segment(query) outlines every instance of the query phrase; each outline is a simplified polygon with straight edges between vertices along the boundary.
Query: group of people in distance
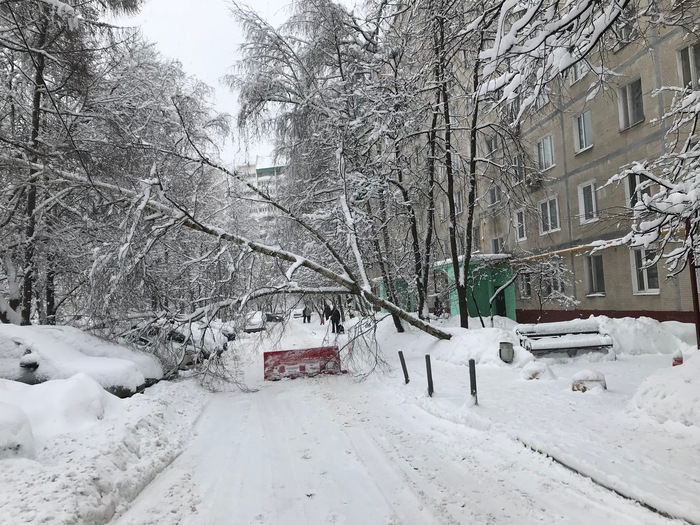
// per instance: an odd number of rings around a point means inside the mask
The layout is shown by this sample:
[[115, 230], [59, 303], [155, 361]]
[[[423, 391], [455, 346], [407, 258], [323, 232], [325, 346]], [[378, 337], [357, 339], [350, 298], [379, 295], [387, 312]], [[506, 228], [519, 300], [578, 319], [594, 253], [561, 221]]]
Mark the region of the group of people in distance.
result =
[[[326, 321], [330, 320], [332, 333], [344, 333], [344, 327], [340, 324], [341, 316], [340, 312], [334, 304], [332, 307], [327, 304], [325, 304], [323, 311], [319, 314], [320, 320], [320, 324], [324, 325]], [[312, 310], [308, 305], [305, 305], [302, 312], [304, 323], [310, 323]]]

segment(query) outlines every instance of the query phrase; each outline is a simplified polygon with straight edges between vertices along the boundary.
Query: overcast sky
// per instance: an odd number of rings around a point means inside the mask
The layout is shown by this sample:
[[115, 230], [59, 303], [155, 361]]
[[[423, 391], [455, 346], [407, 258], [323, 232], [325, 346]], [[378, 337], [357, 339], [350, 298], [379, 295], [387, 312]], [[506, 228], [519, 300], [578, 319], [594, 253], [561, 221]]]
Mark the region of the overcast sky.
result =
[[[234, 115], [237, 111], [236, 96], [220, 84], [221, 77], [232, 72], [231, 68], [236, 60], [237, 49], [242, 40], [242, 34], [229, 12], [227, 0], [148, 0], [138, 16], [120, 22], [126, 25], [140, 26], [147, 39], [156, 43], [161, 53], [166, 57], [180, 60], [186, 72], [197, 77], [217, 90], [216, 101], [219, 110]], [[250, 3], [258, 13], [276, 26], [288, 17], [290, 0], [260, 0]], [[269, 154], [269, 145], [254, 145], [249, 152], [242, 151], [242, 147], [237, 142], [228, 147], [222, 156], [228, 162], [255, 161], [255, 156]]]

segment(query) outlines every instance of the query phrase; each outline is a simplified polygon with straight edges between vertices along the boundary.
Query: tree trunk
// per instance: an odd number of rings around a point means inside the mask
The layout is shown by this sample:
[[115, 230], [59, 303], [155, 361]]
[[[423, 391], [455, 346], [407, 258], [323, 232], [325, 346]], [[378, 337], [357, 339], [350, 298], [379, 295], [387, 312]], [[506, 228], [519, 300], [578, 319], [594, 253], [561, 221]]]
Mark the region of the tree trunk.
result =
[[[35, 214], [37, 202], [37, 187], [35, 179], [37, 170], [30, 169], [30, 178], [27, 192], [25, 213], [26, 217], [22, 301], [21, 324], [26, 325], [31, 324], [32, 305], [34, 294], [34, 283], [36, 279], [35, 247], [36, 219]], [[32, 106], [31, 129], [31, 145], [35, 152], [31, 159], [34, 163], [38, 162], [37, 150], [39, 145], [38, 139], [40, 131], [42, 95], [46, 88], [43, 76], [45, 64], [45, 56], [41, 53], [37, 53], [35, 59], [35, 73]], [[47, 30], [45, 23], [37, 46], [38, 50], [43, 48]]]
[[447, 72], [444, 18], [439, 15], [434, 17], [437, 27], [435, 39], [435, 52], [437, 63], [437, 69], [439, 76], [437, 80], [442, 103], [442, 113], [444, 129], [445, 169], [447, 180], [447, 195], [449, 215], [449, 243], [456, 288], [461, 327], [468, 328], [469, 320], [467, 306], [467, 289], [460, 270], [460, 255], [457, 242], [457, 234], [455, 197], [455, 177], [452, 159], [452, 139], [450, 99], [450, 95], [447, 83]]

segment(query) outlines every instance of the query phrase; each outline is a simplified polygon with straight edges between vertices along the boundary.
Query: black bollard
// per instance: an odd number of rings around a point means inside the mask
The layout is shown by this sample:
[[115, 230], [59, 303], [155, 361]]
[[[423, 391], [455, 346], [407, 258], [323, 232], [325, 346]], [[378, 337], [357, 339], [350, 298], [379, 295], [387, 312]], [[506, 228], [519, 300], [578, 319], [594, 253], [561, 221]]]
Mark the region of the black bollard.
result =
[[403, 353], [402, 351], [398, 351], [399, 356], [405, 380], [405, 384], [409, 384], [409, 377], [406, 364]]
[[471, 396], [473, 397], [475, 405], [478, 405], [477, 386], [476, 381], [475, 360], [470, 358], [469, 363], [469, 368], [471, 391]]
[[426, 367], [428, 383], [428, 394], [431, 398], [434, 392], [433, 388], [433, 384], [432, 373], [431, 368], [430, 355], [426, 355], [425, 357], [426, 361]]

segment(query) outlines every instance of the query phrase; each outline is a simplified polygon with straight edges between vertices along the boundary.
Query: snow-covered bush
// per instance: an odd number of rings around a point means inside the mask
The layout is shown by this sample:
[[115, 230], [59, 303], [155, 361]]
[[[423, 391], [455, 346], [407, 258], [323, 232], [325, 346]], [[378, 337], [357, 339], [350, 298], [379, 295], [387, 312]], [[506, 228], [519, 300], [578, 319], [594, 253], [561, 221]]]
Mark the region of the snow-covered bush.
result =
[[578, 372], [572, 377], [572, 385], [571, 387], [573, 391], [587, 392], [588, 391], [598, 389], [607, 390], [607, 386], [605, 378], [601, 372], [593, 370], [586, 369]]
[[521, 378], [525, 380], [541, 379], [548, 380], [552, 380], [557, 379], [557, 377], [547, 364], [541, 361], [531, 361], [522, 368], [521, 374]]

